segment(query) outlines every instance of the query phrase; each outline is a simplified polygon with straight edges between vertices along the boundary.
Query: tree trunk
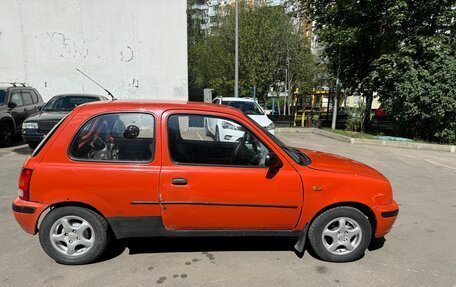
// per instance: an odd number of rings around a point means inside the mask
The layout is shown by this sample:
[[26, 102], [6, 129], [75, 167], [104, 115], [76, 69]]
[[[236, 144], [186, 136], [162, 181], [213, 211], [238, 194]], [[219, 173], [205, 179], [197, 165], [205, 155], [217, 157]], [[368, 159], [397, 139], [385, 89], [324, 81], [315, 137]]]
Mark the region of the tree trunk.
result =
[[373, 91], [369, 90], [366, 96], [366, 101], [365, 112], [363, 121], [363, 125], [362, 129], [364, 132], [369, 130], [370, 126], [370, 122], [371, 110], [373, 99]]

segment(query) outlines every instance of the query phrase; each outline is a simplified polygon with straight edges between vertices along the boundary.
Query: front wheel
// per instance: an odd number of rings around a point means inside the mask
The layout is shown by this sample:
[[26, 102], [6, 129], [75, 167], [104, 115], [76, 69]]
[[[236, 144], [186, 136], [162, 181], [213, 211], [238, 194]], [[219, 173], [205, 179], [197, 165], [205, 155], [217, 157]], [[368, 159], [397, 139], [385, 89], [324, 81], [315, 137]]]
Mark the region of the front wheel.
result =
[[362, 257], [371, 240], [372, 232], [371, 226], [369, 220], [362, 212], [355, 208], [351, 207], [337, 207], [328, 210], [319, 215], [313, 222], [309, 229], [309, 240], [312, 248], [319, 257], [324, 260], [334, 262], [346, 262], [356, 260]]
[[108, 225], [105, 219], [97, 213], [89, 209], [72, 206], [52, 209], [46, 216], [41, 224], [39, 232], [39, 237], [41, 245], [45, 252], [53, 259], [59, 263], [71, 265], [85, 264], [95, 261], [104, 251], [108, 243]]
[[215, 137], [215, 141], [219, 142], [220, 140], [220, 135], [218, 127], [216, 129]]
[[39, 142], [29, 142], [28, 145], [30, 149], [35, 149], [39, 144]]

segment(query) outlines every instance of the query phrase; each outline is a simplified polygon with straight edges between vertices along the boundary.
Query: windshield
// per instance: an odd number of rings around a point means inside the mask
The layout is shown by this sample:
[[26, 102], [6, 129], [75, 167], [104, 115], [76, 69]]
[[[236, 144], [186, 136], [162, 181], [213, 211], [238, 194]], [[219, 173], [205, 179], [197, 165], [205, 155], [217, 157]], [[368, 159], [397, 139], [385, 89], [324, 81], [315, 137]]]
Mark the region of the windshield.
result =
[[54, 97], [45, 105], [44, 110], [47, 111], [70, 111], [72, 110], [77, 106], [85, 103], [97, 101], [100, 99], [94, 97], [76, 96], [67, 96], [63, 97]]
[[253, 102], [241, 101], [222, 101], [222, 104], [225, 105], [231, 106], [241, 110], [243, 112], [248, 115], [264, 115], [264, 113], [257, 103]]
[[310, 158], [306, 155], [297, 149], [292, 147], [289, 147], [274, 135], [272, 134], [266, 129], [253, 120], [249, 118], [250, 122], [252, 123], [265, 132], [268, 137], [276, 143], [279, 147], [297, 163], [304, 166], [310, 164], [311, 162]]
[[4, 105], [5, 98], [6, 94], [6, 91], [4, 90], [0, 90], [0, 105]]

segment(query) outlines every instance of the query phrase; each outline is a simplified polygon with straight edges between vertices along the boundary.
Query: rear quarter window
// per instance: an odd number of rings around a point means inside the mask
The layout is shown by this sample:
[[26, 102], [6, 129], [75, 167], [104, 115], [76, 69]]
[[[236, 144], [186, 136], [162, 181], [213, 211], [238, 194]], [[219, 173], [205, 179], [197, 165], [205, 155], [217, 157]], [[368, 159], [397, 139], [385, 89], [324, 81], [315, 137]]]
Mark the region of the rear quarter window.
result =
[[80, 129], [73, 140], [69, 151], [69, 155], [73, 160], [88, 161], [129, 162], [149, 162], [153, 161], [155, 153], [155, 122], [154, 118], [151, 114], [141, 113], [126, 113], [113, 113], [96, 116], [85, 123]]

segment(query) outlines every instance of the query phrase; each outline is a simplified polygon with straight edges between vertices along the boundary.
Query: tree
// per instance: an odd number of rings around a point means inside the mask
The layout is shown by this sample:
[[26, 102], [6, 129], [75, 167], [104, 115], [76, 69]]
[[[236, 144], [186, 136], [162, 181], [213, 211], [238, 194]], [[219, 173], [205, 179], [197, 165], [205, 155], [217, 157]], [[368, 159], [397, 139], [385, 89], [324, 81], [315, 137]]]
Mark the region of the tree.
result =
[[324, 0], [311, 0], [302, 2], [307, 2], [309, 11], [316, 22], [316, 31], [320, 41], [324, 46], [324, 54], [328, 59], [328, 67], [335, 76], [340, 68], [340, 79], [343, 87], [354, 92], [360, 92], [366, 96], [366, 106], [363, 126], [367, 127], [369, 123], [371, 106], [375, 87], [371, 86], [370, 76], [374, 69], [373, 64], [382, 54], [395, 48], [399, 38], [396, 27], [397, 23], [391, 16], [400, 17], [396, 12], [398, 8], [395, 1], [363, 0], [346, 0], [342, 1]]
[[428, 1], [403, 2], [402, 9], [403, 18], [400, 26], [403, 36], [397, 50], [392, 51], [383, 55], [374, 63], [375, 71], [372, 75], [372, 82], [377, 87], [383, 107], [397, 121], [397, 130], [403, 134], [441, 143], [456, 143], [456, 46], [455, 35], [456, 4], [452, 1]]
[[[358, 91], [366, 95], [366, 128], [369, 120], [373, 92], [377, 91], [381, 101], [388, 113], [398, 121], [398, 130], [404, 134], [411, 135], [424, 139], [445, 142], [454, 142], [455, 135], [454, 82], [455, 49], [456, 45], [455, 36], [456, 2], [452, 0], [309, 0], [309, 7], [317, 24], [317, 33], [324, 46], [325, 55], [328, 60], [330, 69], [335, 75], [340, 63], [341, 73], [341, 81], [344, 87], [354, 91]], [[431, 102], [433, 109], [429, 110]]]
[[[279, 81], [284, 81], [287, 68], [291, 86], [298, 87], [310, 86], [314, 64], [314, 60], [309, 49], [305, 44], [305, 38], [294, 27], [290, 17], [281, 6], [273, 7], [266, 6], [254, 7], [248, 7], [241, 4], [239, 14], [239, 64], [240, 94], [252, 94], [252, 88], [256, 85], [258, 97], [264, 99], [270, 86]], [[229, 13], [219, 19], [219, 27], [213, 29], [213, 33], [205, 37], [190, 47], [189, 54], [190, 71], [195, 72], [193, 85], [200, 88], [207, 87], [214, 88], [219, 95], [232, 95], [234, 86], [234, 13]]]

